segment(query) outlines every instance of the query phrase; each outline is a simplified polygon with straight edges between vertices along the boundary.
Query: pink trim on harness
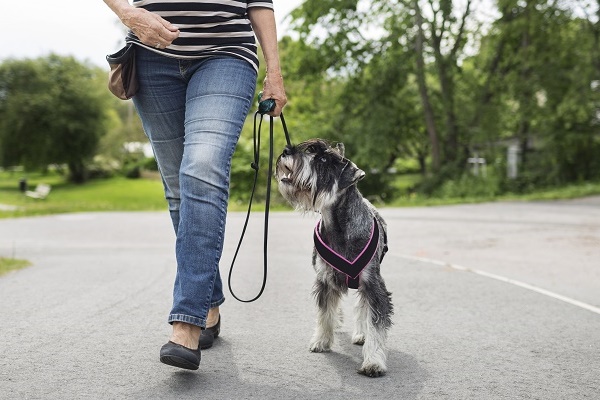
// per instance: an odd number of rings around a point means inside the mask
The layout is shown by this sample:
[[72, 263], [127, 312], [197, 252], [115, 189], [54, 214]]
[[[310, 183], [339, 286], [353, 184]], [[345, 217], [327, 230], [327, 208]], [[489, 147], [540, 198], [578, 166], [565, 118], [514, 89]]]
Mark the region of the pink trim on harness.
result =
[[[379, 238], [379, 231], [375, 218], [369, 239], [364, 248], [354, 260], [350, 261], [335, 251], [324, 242], [319, 233], [321, 220], [317, 222], [314, 233], [314, 241], [317, 252], [323, 261], [339, 272], [347, 276], [346, 281], [349, 287], [354, 288], [358, 288], [358, 277], [365, 267], [369, 264], [376, 252]], [[377, 241], [372, 241], [375, 236], [377, 237]]]

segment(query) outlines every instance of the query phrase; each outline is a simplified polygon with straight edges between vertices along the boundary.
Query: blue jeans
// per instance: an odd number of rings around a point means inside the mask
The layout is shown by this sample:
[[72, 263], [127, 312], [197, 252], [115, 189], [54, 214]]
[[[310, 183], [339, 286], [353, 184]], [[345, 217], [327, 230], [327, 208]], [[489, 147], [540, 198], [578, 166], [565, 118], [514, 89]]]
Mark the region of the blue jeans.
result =
[[135, 106], [154, 151], [162, 178], [167, 201], [176, 236], [177, 273], [174, 287], [173, 306], [167, 322], [178, 321], [204, 327], [208, 310], [225, 302], [219, 269], [219, 263], [222, 252], [228, 199], [231, 161], [243, 124], [251, 106], [255, 90], [257, 73], [248, 62], [235, 58], [210, 58], [195, 60], [180, 60], [163, 56], [138, 46], [136, 56], [140, 89], [133, 99]]

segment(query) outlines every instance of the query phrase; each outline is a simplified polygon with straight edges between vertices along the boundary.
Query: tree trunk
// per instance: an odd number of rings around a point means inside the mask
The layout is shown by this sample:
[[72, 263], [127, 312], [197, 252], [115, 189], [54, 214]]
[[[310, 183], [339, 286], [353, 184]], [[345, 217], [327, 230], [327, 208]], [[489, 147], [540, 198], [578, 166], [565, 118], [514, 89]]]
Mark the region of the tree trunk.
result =
[[68, 162], [69, 174], [69, 178], [71, 182], [76, 183], [84, 183], [88, 178], [87, 174], [87, 170], [83, 162], [74, 161], [76, 162]]
[[431, 41], [434, 53], [435, 61], [441, 92], [441, 96], [445, 117], [446, 132], [444, 161], [455, 165], [459, 159], [459, 129], [456, 115], [455, 104], [455, 80], [458, 79], [457, 55], [463, 45], [465, 31], [466, 21], [470, 13], [471, 0], [466, 1], [466, 8], [460, 20], [460, 24], [458, 31], [454, 37], [454, 44], [450, 52], [445, 57], [442, 51], [442, 43], [445, 33], [449, 31], [448, 27], [451, 23], [452, 18], [450, 14], [443, 11], [439, 14], [442, 19], [438, 24], [438, 12], [432, 5], [433, 15], [430, 34], [432, 39]]
[[426, 176], [426, 171], [427, 173], [426, 166], [426, 155], [424, 154], [418, 154], [417, 157], [419, 165], [419, 168], [421, 176]]
[[417, 66], [416, 71], [417, 79], [421, 101], [423, 108], [425, 124], [431, 146], [432, 168], [435, 173], [440, 169], [440, 156], [439, 141], [435, 123], [434, 115], [429, 96], [426, 84], [425, 76], [424, 47], [424, 35], [422, 26], [423, 20], [418, 2], [418, 0], [413, 0], [415, 12], [415, 20], [418, 30], [415, 41], [416, 59]]
[[530, 118], [532, 110], [532, 103], [534, 94], [531, 84], [532, 68], [530, 64], [530, 55], [531, 39], [529, 30], [531, 26], [531, 14], [530, 9], [533, 5], [527, 0], [524, 11], [525, 24], [521, 42], [521, 52], [522, 56], [521, 63], [522, 67], [520, 73], [520, 78], [522, 83], [520, 91], [519, 102], [520, 121], [517, 133], [517, 137], [519, 141], [522, 168], [525, 168], [528, 160], [528, 146], [531, 123]]
[[436, 64], [441, 91], [441, 96], [444, 109], [446, 128], [447, 133], [445, 142], [446, 144], [444, 161], [451, 163], [455, 163], [458, 159], [458, 130], [454, 108], [454, 85], [448, 69], [447, 62], [442, 55], [439, 42], [435, 41]]

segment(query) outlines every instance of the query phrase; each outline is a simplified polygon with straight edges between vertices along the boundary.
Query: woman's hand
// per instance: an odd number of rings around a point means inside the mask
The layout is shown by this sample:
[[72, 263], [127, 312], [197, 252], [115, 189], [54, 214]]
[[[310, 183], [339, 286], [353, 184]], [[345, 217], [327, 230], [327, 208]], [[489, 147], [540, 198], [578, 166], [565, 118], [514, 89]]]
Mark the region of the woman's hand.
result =
[[281, 113], [283, 108], [287, 102], [283, 81], [283, 77], [279, 71], [273, 72], [267, 71], [265, 79], [263, 83], [262, 100], [271, 99], [275, 100], [275, 108], [267, 114], [274, 117], [278, 117]]
[[122, 22], [139, 38], [142, 43], [155, 48], [164, 48], [168, 46], [179, 36], [179, 32], [178, 28], [159, 16], [144, 9], [130, 7], [119, 16]]

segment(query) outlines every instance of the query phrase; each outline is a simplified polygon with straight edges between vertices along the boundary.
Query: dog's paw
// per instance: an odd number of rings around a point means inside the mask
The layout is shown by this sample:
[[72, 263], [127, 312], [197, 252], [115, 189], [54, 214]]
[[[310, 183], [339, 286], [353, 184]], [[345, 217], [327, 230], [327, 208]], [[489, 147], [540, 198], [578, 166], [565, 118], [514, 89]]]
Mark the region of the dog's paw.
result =
[[352, 338], [352, 343], [358, 345], [363, 345], [365, 342], [365, 335], [363, 334], [354, 334]]
[[358, 371], [358, 373], [369, 377], [379, 377], [384, 376], [387, 371], [387, 367], [376, 364], [363, 364], [361, 367]]
[[331, 351], [331, 343], [328, 342], [323, 340], [313, 340], [309, 345], [309, 351], [312, 352], [316, 353], [329, 352]]

